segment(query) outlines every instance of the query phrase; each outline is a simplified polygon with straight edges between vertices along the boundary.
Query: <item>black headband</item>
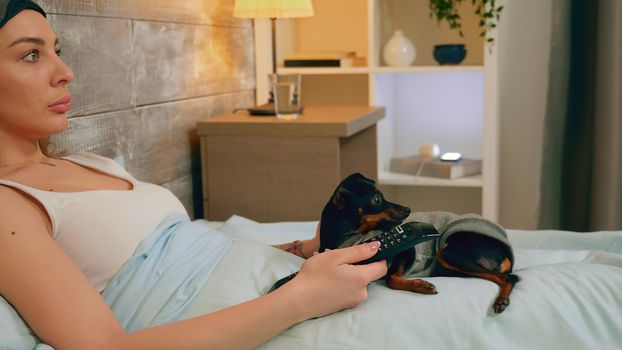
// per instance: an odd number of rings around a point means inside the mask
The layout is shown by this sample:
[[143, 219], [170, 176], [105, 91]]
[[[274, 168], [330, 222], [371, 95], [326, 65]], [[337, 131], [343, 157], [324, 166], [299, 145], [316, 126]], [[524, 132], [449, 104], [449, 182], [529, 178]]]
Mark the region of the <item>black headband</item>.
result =
[[9, 20], [22, 11], [26, 9], [34, 10], [40, 13], [46, 18], [46, 12], [39, 6], [35, 3], [29, 0], [0, 0], [0, 28], [4, 26]]

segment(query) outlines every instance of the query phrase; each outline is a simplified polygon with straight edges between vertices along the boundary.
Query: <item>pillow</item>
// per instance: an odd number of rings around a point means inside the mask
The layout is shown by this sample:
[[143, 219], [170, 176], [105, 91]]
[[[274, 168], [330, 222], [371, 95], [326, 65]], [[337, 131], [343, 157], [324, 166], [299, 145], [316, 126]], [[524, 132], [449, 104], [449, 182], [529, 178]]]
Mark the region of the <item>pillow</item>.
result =
[[7, 350], [16, 350], [35, 349], [40, 341], [34, 334], [10, 303], [0, 296], [0, 349]]
[[233, 215], [218, 228], [219, 231], [235, 238], [252, 240], [268, 244], [277, 244], [300, 240], [309, 239], [314, 237], [318, 221], [279, 222], [265, 223], [259, 223], [250, 219], [241, 216]]

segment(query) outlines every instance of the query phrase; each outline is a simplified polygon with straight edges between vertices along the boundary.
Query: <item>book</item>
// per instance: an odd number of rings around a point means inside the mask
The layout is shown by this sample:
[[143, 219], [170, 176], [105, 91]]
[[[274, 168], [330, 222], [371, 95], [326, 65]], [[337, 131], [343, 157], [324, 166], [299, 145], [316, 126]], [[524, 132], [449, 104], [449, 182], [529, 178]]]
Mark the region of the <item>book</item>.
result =
[[355, 51], [301, 51], [299, 52], [294, 52], [286, 54], [284, 58], [287, 60], [320, 60], [333, 59], [352, 58], [356, 57]]
[[284, 67], [352, 67], [353, 58], [341, 58], [337, 59], [284, 59]]
[[442, 161], [439, 159], [423, 160], [418, 156], [412, 156], [400, 158], [392, 158], [390, 162], [390, 171], [397, 173], [447, 179], [453, 179], [481, 174], [482, 168], [482, 161], [475, 159], [466, 159], [464, 158], [454, 162]]

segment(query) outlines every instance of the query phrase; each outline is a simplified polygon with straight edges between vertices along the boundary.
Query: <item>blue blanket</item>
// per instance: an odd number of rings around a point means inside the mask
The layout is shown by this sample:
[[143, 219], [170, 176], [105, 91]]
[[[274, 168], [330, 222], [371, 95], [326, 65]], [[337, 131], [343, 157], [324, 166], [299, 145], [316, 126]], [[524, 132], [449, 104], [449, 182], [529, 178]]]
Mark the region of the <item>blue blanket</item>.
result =
[[204, 220], [189, 221], [181, 215], [172, 215], [162, 222], [158, 229], [140, 243], [131, 259], [127, 261], [106, 287], [102, 294], [123, 327], [130, 332], [147, 327], [170, 322], [180, 319], [187, 309], [191, 305], [210, 277], [215, 267], [233, 243], [234, 239], [210, 228]]
[[[198, 220], [191, 222], [183, 215], [171, 215], [160, 224], [157, 229], [141, 242], [132, 256], [109, 283], [102, 294], [123, 326], [128, 331], [132, 331], [185, 318], [189, 308], [200, 294], [215, 268], [229, 250], [235, 239], [209, 227], [206, 220]], [[11, 305], [0, 295], [0, 350], [54, 350], [39, 340]]]

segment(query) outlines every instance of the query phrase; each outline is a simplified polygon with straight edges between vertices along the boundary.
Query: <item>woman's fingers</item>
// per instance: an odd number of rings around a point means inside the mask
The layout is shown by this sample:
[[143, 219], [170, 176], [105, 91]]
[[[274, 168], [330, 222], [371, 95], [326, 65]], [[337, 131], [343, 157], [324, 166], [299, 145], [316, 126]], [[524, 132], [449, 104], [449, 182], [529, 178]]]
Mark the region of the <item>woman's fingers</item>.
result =
[[371, 242], [365, 244], [357, 245], [345, 248], [327, 251], [323, 254], [327, 255], [326, 258], [330, 257], [334, 264], [339, 265], [348, 265], [353, 269], [348, 272], [360, 271], [365, 279], [370, 282], [378, 279], [384, 276], [387, 272], [387, 268], [386, 261], [381, 261], [369, 264], [352, 266], [351, 264], [368, 259], [376, 254], [380, 245], [380, 242]]
[[327, 254], [333, 254], [338, 261], [336, 263], [343, 264], [352, 264], [370, 258], [376, 254], [380, 245], [380, 242], [371, 242], [366, 244], [355, 245], [350, 247], [339, 249], [329, 251]]
[[364, 265], [353, 266], [362, 272], [367, 280], [371, 282], [377, 280], [381, 278], [387, 274], [387, 264], [385, 260], [380, 261]]

